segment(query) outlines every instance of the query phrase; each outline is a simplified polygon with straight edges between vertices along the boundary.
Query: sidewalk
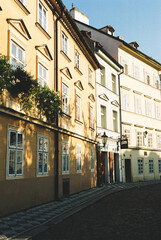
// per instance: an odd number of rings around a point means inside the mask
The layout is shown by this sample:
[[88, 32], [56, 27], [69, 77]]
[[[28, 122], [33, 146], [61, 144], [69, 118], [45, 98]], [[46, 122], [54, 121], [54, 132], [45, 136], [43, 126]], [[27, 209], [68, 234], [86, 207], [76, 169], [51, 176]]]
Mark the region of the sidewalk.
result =
[[60, 201], [56, 201], [45, 204], [23, 211], [4, 217], [0, 218], [0, 240], [5, 239], [31, 239], [31, 237], [41, 232], [46, 230], [48, 228], [48, 224], [56, 224], [68, 217], [106, 196], [119, 191], [128, 189], [138, 187], [144, 186], [152, 184], [161, 183], [161, 181], [150, 181], [146, 182], [126, 183], [121, 183], [109, 184], [104, 186], [91, 189], [75, 194], [63, 199]]

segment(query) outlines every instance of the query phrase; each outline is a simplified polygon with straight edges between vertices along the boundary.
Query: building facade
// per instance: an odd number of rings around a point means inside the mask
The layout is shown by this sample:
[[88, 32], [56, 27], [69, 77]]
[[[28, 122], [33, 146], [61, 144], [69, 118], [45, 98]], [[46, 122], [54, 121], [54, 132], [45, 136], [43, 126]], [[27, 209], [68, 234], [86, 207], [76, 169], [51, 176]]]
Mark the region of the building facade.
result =
[[[0, 200], [0, 216], [23, 209], [54, 200], [63, 196], [96, 186], [97, 178], [96, 155], [96, 124], [95, 81], [95, 71], [98, 67], [98, 63], [95, 57], [88, 47], [81, 34], [61, 1], [54, 1], [10, 0], [1, 3], [0, 42], [0, 53], [8, 57], [10, 63], [14, 67], [18, 65], [24, 68], [27, 72], [31, 73], [41, 86], [47, 86], [52, 90], [56, 90], [62, 101], [62, 112], [55, 124], [49, 124], [44, 117], [41, 119], [34, 116], [27, 117], [21, 110], [19, 103], [6, 92], [4, 99], [4, 104], [0, 106], [0, 137], [1, 141], [0, 154], [0, 187], [2, 194]], [[90, 78], [89, 71], [93, 77]]]

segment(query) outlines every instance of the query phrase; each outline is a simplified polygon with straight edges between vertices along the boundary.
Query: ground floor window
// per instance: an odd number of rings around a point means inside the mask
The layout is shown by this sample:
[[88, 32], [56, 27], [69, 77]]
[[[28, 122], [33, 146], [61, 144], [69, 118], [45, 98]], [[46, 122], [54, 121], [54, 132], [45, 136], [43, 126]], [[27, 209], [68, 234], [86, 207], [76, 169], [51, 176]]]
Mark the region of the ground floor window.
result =
[[159, 159], [158, 162], [158, 170], [160, 174], [161, 172], [161, 159]]
[[62, 147], [62, 172], [65, 173], [69, 173], [69, 144], [67, 142], [63, 142]]
[[16, 130], [13, 130], [9, 129], [9, 136], [8, 153], [8, 176], [22, 176], [23, 172], [23, 133]]
[[153, 162], [154, 161], [149, 159], [149, 173], [153, 173], [154, 171]]
[[76, 168], [77, 172], [81, 172], [82, 170], [81, 156], [81, 145], [78, 145], [77, 143], [76, 152]]
[[48, 138], [46, 137], [39, 136], [38, 139], [38, 174], [43, 175], [43, 174], [47, 174], [48, 172]]
[[138, 159], [138, 174], [143, 174], [143, 159]]

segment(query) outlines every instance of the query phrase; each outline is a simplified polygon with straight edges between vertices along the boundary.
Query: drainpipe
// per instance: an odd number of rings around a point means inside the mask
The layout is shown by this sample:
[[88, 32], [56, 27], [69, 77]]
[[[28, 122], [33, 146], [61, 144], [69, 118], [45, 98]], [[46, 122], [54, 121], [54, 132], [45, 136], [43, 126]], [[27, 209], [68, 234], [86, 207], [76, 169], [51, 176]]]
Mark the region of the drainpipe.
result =
[[[57, 130], [55, 133], [55, 170], [56, 168], [55, 177], [55, 197], [57, 201], [59, 198], [59, 134]], [[65, 8], [62, 8], [61, 13], [61, 14], [58, 18], [57, 16], [56, 23], [56, 45], [55, 43], [56, 57], [55, 61], [56, 63], [56, 73], [55, 78], [56, 76], [56, 80], [55, 87], [57, 93], [58, 91], [58, 80], [59, 82], [58, 75], [58, 22], [62, 17], [65, 10]], [[58, 128], [58, 117], [57, 115], [56, 121], [56, 125]]]
[[[120, 83], [120, 75], [124, 73], [124, 69], [122, 69], [122, 72], [118, 74], [118, 82], [119, 96], [119, 111], [120, 115], [119, 113], [120, 121], [120, 149], [121, 151], [121, 146], [122, 132], [122, 119], [121, 104], [121, 98]], [[123, 176], [121, 171], [121, 177], [120, 181], [123, 182]], [[121, 163], [121, 170], [122, 168], [122, 157], [120, 161]]]

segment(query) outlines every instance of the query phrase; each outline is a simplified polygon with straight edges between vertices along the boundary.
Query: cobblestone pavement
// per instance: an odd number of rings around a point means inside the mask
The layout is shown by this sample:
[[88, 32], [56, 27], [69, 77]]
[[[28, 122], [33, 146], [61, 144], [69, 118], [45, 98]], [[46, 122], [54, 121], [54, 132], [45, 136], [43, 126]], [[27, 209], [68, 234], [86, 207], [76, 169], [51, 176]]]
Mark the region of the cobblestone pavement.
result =
[[[6, 217], [0, 218], [0, 240], [5, 239], [34, 239], [36, 240], [41, 239], [45, 240], [50, 239], [58, 240], [74, 239], [103, 239], [104, 234], [110, 234], [114, 231], [117, 236], [117, 229], [119, 233], [125, 231], [127, 235], [139, 227], [137, 226], [139, 225], [131, 223], [127, 229], [127, 224], [132, 213], [133, 217], [138, 224], [140, 224], [140, 231], [146, 231], [142, 227], [144, 219], [152, 210], [150, 205], [144, 214], [144, 218], [142, 218], [142, 211], [145, 202], [146, 203], [148, 198], [140, 199], [143, 201], [138, 202], [140, 196], [148, 187], [153, 194], [153, 189], [161, 189], [161, 181], [150, 181], [152, 182], [147, 182], [123, 184], [113, 184], [95, 188], [75, 194], [60, 201], [56, 201], [13, 214]], [[147, 228], [155, 227], [157, 212], [152, 214], [150, 218], [152, 222]], [[161, 206], [161, 194], [159, 190], [155, 196], [156, 206], [158, 206], [158, 201]], [[128, 195], [129, 191], [122, 192], [121, 190], [132, 189], [138, 193], [137, 199], [135, 194], [131, 195]], [[131, 200], [139, 204], [138, 206], [132, 209], [130, 207]], [[126, 217], [121, 223], [120, 221], [123, 213]], [[127, 204], [127, 208], [123, 210], [123, 206]], [[51, 228], [54, 224], [57, 228]], [[101, 218], [105, 220], [100, 223]], [[118, 200], [115, 194], [118, 193]], [[147, 197], [152, 196], [147, 193]], [[69, 217], [75, 213], [78, 213], [71, 217]], [[156, 221], [161, 222], [161, 218]], [[87, 208], [83, 211], [79, 211], [85, 208]], [[33, 238], [31, 237], [37, 235], [37, 237]], [[109, 240], [117, 238], [109, 238]], [[107, 196], [109, 198], [103, 198]], [[64, 228], [61, 228], [62, 224]], [[46, 232], [43, 234], [40, 232]], [[98, 237], [102, 235], [102, 238]], [[103, 204], [100, 205], [101, 201]], [[144, 188], [139, 187], [144, 186]], [[127, 239], [131, 240], [132, 238]]]

